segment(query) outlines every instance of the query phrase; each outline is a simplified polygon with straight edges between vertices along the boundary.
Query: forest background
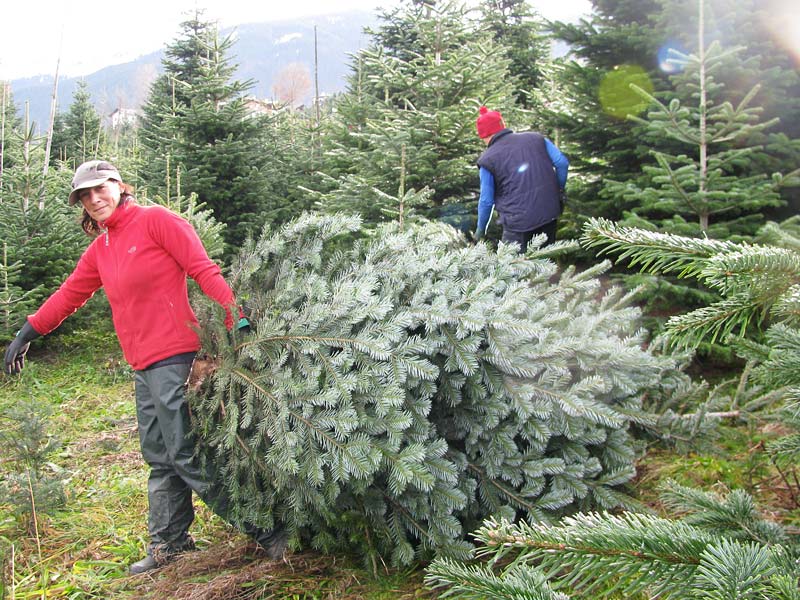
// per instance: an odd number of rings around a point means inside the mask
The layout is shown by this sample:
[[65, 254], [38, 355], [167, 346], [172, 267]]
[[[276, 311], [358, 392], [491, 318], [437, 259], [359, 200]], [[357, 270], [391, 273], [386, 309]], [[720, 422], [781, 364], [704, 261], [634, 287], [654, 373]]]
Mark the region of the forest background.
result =
[[[291, 100], [262, 114], [245, 101], [252, 82], [236, 80], [231, 45], [200, 12], [186, 22], [165, 53], [164, 70], [152, 86], [140, 121], [104, 128], [85, 87], [78, 89], [67, 113], [56, 113], [47, 129], [28, 122], [5, 85], [0, 106], [0, 275], [0, 333], [9, 340], [27, 315], [64, 280], [87, 244], [66, 201], [72, 171], [81, 162], [100, 156], [115, 163], [141, 202], [163, 203], [193, 220], [210, 254], [232, 274], [249, 242], [295, 226], [300, 215], [360, 215], [360, 226], [345, 226], [331, 253], [342, 252], [358, 240], [386, 236], [387, 223], [407, 232], [434, 221], [452, 227], [455, 243], [469, 249], [476, 213], [478, 141], [473, 124], [481, 104], [501, 111], [514, 130], [538, 130], [552, 139], [570, 159], [567, 208], [559, 222], [559, 239], [583, 239], [543, 255], [533, 248], [529, 259], [596, 275], [603, 291], [613, 284], [632, 290], [647, 332], [642, 348], [665, 346], [664, 356], [680, 364], [681, 384], [645, 408], [655, 420], [625, 424], [630, 436], [650, 452], [636, 454], [640, 475], [604, 482], [661, 510], [680, 504], [679, 516], [692, 512], [686, 505], [724, 508], [737, 487], [768, 504], [761, 510], [783, 529], [780, 537], [756, 536], [757, 550], [791, 547], [800, 491], [795, 474], [791, 423], [796, 422], [796, 379], [773, 375], [791, 371], [796, 351], [797, 222], [800, 106], [797, 52], [775, 33], [782, 17], [756, 1], [709, 0], [595, 1], [592, 17], [577, 24], [549, 23], [538, 18], [523, 1], [485, 2], [471, 9], [454, 2], [408, 2], [381, 16], [366, 48], [353, 56], [346, 92], [297, 111]], [[114, 583], [124, 560], [137, 554], [139, 538], [116, 530], [118, 520], [134, 532], [142, 524], [121, 508], [105, 513], [114, 541], [95, 547], [96, 528], [75, 535], [75, 504], [103, 488], [88, 472], [100, 467], [115, 492], [137, 497], [124, 460], [107, 473], [108, 455], [131, 459], [129, 391], [131, 377], [113, 344], [107, 301], [100, 294], [34, 350], [31, 368], [22, 378], [2, 381], [3, 436], [2, 593], [17, 597], [105, 597], [143, 594], [136, 582]], [[659, 502], [646, 482], [647, 468], [682, 474], [670, 465], [685, 465], [688, 484], [726, 484], [719, 496], [685, 493], [680, 502]], [[748, 283], [718, 285], [710, 274], [711, 262], [752, 248], [771, 250], [723, 267]], [[243, 562], [227, 584], [269, 597], [264, 573]], [[546, 596], [557, 569], [511, 574]], [[596, 563], [576, 563], [568, 594], [592, 593], [591, 583], [577, 574]], [[598, 494], [569, 511], [619, 507], [616, 496]], [[603, 267], [598, 249], [621, 253], [635, 264]], [[670, 585], [654, 583], [638, 571], [630, 590], [643, 594]], [[774, 572], [796, 583], [796, 572], [772, 567], [758, 583], [774, 587]], [[438, 563], [440, 570], [428, 575], [430, 585], [461, 582]], [[552, 38], [568, 43], [572, 53], [555, 60], [549, 55]], [[639, 367], [622, 359], [615, 366], [621, 378]], [[209, 517], [201, 525], [218, 537], [222, 528]], [[117, 400], [89, 409], [104, 393]], [[409, 565], [402, 553], [392, 555], [396, 565]], [[474, 579], [491, 582], [491, 572], [480, 572]], [[306, 556], [310, 568], [330, 573]], [[663, 532], [649, 522], [652, 539]]]

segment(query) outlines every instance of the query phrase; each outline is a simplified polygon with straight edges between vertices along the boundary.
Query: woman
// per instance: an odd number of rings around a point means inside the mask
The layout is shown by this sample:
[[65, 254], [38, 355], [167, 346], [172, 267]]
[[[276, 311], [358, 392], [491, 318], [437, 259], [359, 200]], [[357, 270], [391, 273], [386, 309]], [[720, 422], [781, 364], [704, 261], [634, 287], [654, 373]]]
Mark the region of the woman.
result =
[[[73, 176], [69, 205], [80, 202], [83, 208], [82, 228], [94, 238], [67, 279], [26, 322], [7, 349], [4, 357], [6, 373], [20, 373], [30, 341], [55, 330], [61, 322], [83, 305], [102, 286], [111, 306], [114, 326], [125, 357], [135, 372], [135, 394], [141, 451], [150, 468], [148, 487], [150, 541], [146, 557], [130, 566], [130, 573], [137, 574], [159, 567], [195, 545], [187, 530], [194, 519], [191, 492], [195, 491], [220, 517], [227, 518], [229, 504], [223, 491], [193, 460], [194, 446], [184, 392], [194, 357], [199, 348], [198, 322], [189, 304], [186, 276], [192, 276], [204, 293], [224, 307], [226, 328], [233, 328], [234, 294], [222, 276], [220, 269], [209, 257], [190, 223], [162, 206], [139, 206], [115, 166], [97, 159], [80, 165]], [[270, 531], [246, 524], [242, 527], [274, 558], [281, 557], [286, 547], [287, 537], [282, 525]], [[240, 310], [240, 327], [248, 324]]]

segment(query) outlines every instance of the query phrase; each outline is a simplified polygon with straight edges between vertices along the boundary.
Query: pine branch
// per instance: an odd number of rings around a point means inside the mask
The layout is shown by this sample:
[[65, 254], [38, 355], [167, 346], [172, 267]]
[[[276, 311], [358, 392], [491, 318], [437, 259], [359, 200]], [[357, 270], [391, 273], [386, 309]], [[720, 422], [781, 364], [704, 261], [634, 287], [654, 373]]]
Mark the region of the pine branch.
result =
[[745, 541], [752, 541], [764, 544], [781, 544], [788, 540], [782, 528], [776, 524], [765, 521], [756, 511], [752, 496], [741, 490], [734, 490], [724, 497], [681, 485], [674, 481], [666, 481], [660, 487], [660, 497], [665, 506], [676, 515], [681, 515], [684, 522], [716, 534]]
[[[513, 556], [512, 568], [532, 582], [541, 582], [541, 576], [555, 589], [575, 590], [583, 597], [632, 597], [645, 592], [647, 596], [680, 599], [690, 597], [735, 600], [743, 598], [789, 598], [793, 596], [775, 595], [781, 584], [778, 573], [788, 575], [785, 566], [787, 554], [780, 545], [772, 548], [753, 542], [744, 543], [708, 534], [687, 523], [632, 513], [617, 515], [590, 513], [566, 518], [558, 526], [488, 521], [475, 535], [485, 546], [477, 551], [478, 556], [492, 556], [496, 563], [502, 557]], [[488, 580], [493, 582], [494, 576], [487, 573]]]
[[500, 578], [486, 567], [479, 565], [465, 565], [446, 558], [442, 558], [434, 561], [426, 571], [425, 584], [434, 589], [446, 588], [439, 596], [443, 598], [454, 597], [476, 600], [484, 600], [488, 598], [501, 598], [509, 600], [569, 600], [566, 595], [553, 591], [543, 575], [523, 569], [510, 569]]
[[737, 328], [739, 337], [744, 337], [753, 319], [761, 313], [760, 307], [754, 305], [753, 298], [747, 294], [736, 294], [735, 296], [724, 299], [710, 306], [701, 308], [685, 314], [672, 317], [668, 320], [665, 329], [668, 341], [678, 347], [695, 347], [705, 340], [713, 344], [717, 339], [723, 340]]
[[698, 278], [724, 295], [746, 290], [758, 299], [758, 303], [767, 310], [779, 296], [783, 295], [794, 286], [800, 286], [800, 254], [787, 249], [758, 246], [741, 245], [734, 251], [721, 252], [710, 258], [702, 271], [698, 274]]
[[629, 597], [651, 588], [653, 594], [669, 596], [693, 577], [706, 546], [714, 541], [713, 537], [688, 526], [653, 516], [625, 513], [619, 516], [590, 513], [565, 518], [560, 525], [551, 527], [527, 523], [489, 522], [476, 533], [476, 539], [486, 545], [477, 552], [479, 556], [493, 554], [498, 558], [512, 552], [521, 554], [515, 561], [529, 564], [534, 560], [548, 579], [558, 581], [558, 587], [570, 586], [585, 595], [618, 592]]
[[641, 263], [641, 270], [663, 274], [677, 273], [678, 277], [693, 277], [726, 295], [721, 301], [683, 315], [670, 318], [666, 326], [669, 341], [677, 346], [692, 347], [703, 341], [713, 342], [722, 339], [738, 329], [738, 336], [744, 336], [752, 322], [762, 324], [775, 305], [781, 311], [773, 314], [793, 315], [794, 300], [800, 276], [800, 257], [793, 251], [782, 249], [676, 236], [623, 227], [601, 219], [592, 219], [585, 227], [582, 242], [588, 247], [603, 247], [602, 252], [618, 252], [621, 259], [628, 259], [630, 267]]
[[695, 213], [700, 213], [700, 209], [695, 203], [693, 199], [689, 193], [687, 193], [682, 184], [663, 153], [657, 152], [653, 152], [654, 156], [659, 164], [665, 172], [667, 179], [671, 184], [673, 188], [673, 191], [677, 192], [679, 196], [690, 210]]
[[682, 236], [652, 232], [635, 228], [620, 226], [608, 220], [600, 218], [592, 218], [585, 224], [580, 243], [587, 248], [602, 247], [600, 255], [614, 252], [619, 253], [620, 260], [627, 260], [630, 267], [641, 265], [640, 272], [675, 274], [679, 277], [698, 277], [706, 266], [708, 259], [720, 253], [736, 250], [738, 246], [734, 243], [707, 239], [689, 238]]

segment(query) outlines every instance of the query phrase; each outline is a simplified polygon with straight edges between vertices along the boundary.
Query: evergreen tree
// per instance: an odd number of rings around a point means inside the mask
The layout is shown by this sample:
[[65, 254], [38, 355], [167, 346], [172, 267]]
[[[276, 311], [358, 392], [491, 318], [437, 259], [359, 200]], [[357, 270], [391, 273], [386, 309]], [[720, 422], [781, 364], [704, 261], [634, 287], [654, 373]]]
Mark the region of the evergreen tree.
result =
[[0, 192], [2, 192], [3, 179], [2, 174], [5, 169], [13, 166], [16, 155], [13, 151], [12, 146], [14, 142], [14, 132], [22, 129], [22, 121], [17, 112], [10, 83], [0, 81], [0, 149], [2, 149], [2, 160], [0, 160]]
[[543, 83], [544, 68], [549, 62], [549, 41], [544, 32], [544, 24], [533, 11], [527, 0], [484, 0], [479, 6], [481, 13], [481, 27], [489, 31], [497, 45], [505, 49], [507, 56], [510, 60], [508, 70], [515, 78], [519, 87], [514, 92], [517, 104], [527, 108], [534, 108], [530, 95]]
[[762, 109], [751, 105], [760, 88], [756, 85], [739, 100], [727, 100], [723, 93], [724, 86], [716, 81], [716, 76], [735, 50], [725, 51], [716, 41], [705, 47], [704, 1], [699, 0], [697, 54], [675, 54], [673, 60], [678, 61], [683, 71], [676, 79], [678, 96], [694, 100], [691, 104], [674, 97], [667, 106], [641, 89], [636, 90], [654, 106], [647, 121], [638, 120], [649, 128], [652, 139], [670, 139], [682, 145], [680, 153], [652, 151], [658, 165], [643, 167], [648, 187], [609, 181], [607, 187], [611, 196], [622, 197], [639, 205], [632, 209], [633, 217], [628, 223], [682, 235], [696, 236], [703, 235], [722, 240], [752, 234], [763, 222], [763, 210], [782, 204], [775, 183], [764, 173], [753, 172], [751, 163], [763, 149], [748, 142], [778, 119], [759, 124], [758, 116]]
[[355, 196], [346, 206], [336, 194], [325, 206], [332, 211], [347, 209], [362, 213], [370, 220], [381, 220], [384, 211], [370, 206], [377, 199], [395, 197], [394, 213], [407, 193], [418, 194], [430, 189], [430, 207], [426, 213], [434, 216], [446, 211], [440, 208], [445, 203], [473, 199], [478, 185], [475, 161], [481, 149], [474, 127], [478, 106], [485, 103], [504, 110], [512, 119], [515, 83], [508, 70], [503, 48], [494, 44], [487, 33], [478, 31], [476, 23], [469, 20], [465, 6], [451, 1], [438, 3], [405, 2], [391, 12], [383, 15], [384, 24], [374, 32], [371, 44], [356, 56], [346, 92], [338, 102], [332, 134], [325, 137], [326, 163], [323, 170], [331, 179], [326, 191], [334, 187], [337, 180], [347, 180], [346, 186], [375, 191], [368, 196]]
[[565, 89], [561, 95], [572, 100], [575, 110], [570, 112], [555, 111], [548, 113], [548, 129], [562, 131], [563, 137], [559, 146], [570, 158], [570, 172], [581, 176], [571, 177], [569, 185], [570, 204], [577, 219], [600, 216], [612, 219], [621, 218], [626, 205], [621, 203], [619, 198], [609, 199], [602, 194], [602, 185], [607, 176], [623, 181], [634, 181], [641, 173], [642, 158], [647, 156], [649, 141], [641, 135], [636, 124], [626, 119], [627, 112], [636, 113], [646, 108], [646, 103], [629, 89], [628, 85], [633, 82], [646, 89], [661, 90], [667, 87], [666, 77], [658, 68], [657, 54], [661, 36], [654, 28], [654, 21], [664, 5], [658, 0], [592, 0], [593, 10], [591, 17], [576, 24], [553, 23], [553, 35], [570, 45], [570, 60], [565, 61], [562, 81]]
[[190, 92], [192, 84], [200, 78], [200, 59], [207, 54], [206, 41], [211, 35], [210, 31], [212, 24], [202, 20], [202, 11], [196, 11], [194, 16], [181, 24], [182, 34], [165, 49], [162, 61], [163, 73], [153, 82], [147, 101], [143, 107], [142, 126], [139, 133], [143, 150], [141, 158], [143, 172], [147, 173], [145, 186], [157, 191], [174, 173], [167, 168], [167, 162], [178, 153], [180, 134], [177, 117], [181, 108], [190, 105]]
[[60, 447], [60, 441], [50, 433], [49, 418], [52, 413], [52, 407], [28, 397], [0, 412], [0, 448], [3, 452], [4, 460], [11, 467], [0, 482], [0, 501], [11, 506], [15, 514], [23, 523], [26, 531], [29, 535], [38, 537], [37, 524], [38, 515], [50, 514], [65, 503], [64, 483], [66, 476], [52, 461], [53, 455]]
[[264, 177], [269, 184], [264, 193], [264, 207], [263, 218], [265, 223], [274, 228], [294, 219], [305, 211], [312, 209], [312, 197], [305, 188], [318, 179], [317, 169], [322, 165], [320, 142], [321, 133], [332, 117], [329, 106], [324, 105], [321, 111], [322, 124], [316, 123], [316, 118], [306, 112], [291, 110], [281, 110], [271, 114], [265, 120], [263, 129], [264, 146], [270, 149], [270, 162], [265, 166]]
[[[370, 236], [353, 217], [307, 215], [245, 249], [231, 279], [238, 296], [246, 301], [256, 329], [249, 337], [230, 342], [214, 305], [204, 302], [201, 319], [210, 377], [193, 382], [193, 412], [203, 454], [215, 464], [239, 517], [269, 526], [275, 516], [287, 523], [295, 542], [327, 550], [351, 546], [377, 560], [377, 554], [403, 565], [432, 550], [461, 557], [469, 546], [463, 536], [489, 515], [522, 515], [540, 520], [592, 506], [611, 508], [630, 504], [623, 488], [632, 476], [636, 450], [627, 425], [650, 418], [640, 410], [640, 393], [676, 368], [673, 359], [656, 357], [643, 349], [636, 311], [617, 291], [598, 298], [601, 267], [580, 274], [570, 270], [558, 276], [554, 264], [543, 258], [522, 258], [505, 245], [496, 253], [483, 244], [471, 246], [450, 226], [385, 227]], [[344, 248], [336, 238], [349, 233], [360, 240]]]
[[77, 84], [70, 107], [66, 114], [58, 113], [54, 124], [54, 133], [51, 150], [50, 164], [54, 166], [63, 161], [69, 168], [74, 169], [82, 163], [97, 157], [103, 141], [103, 132], [100, 118], [91, 102], [91, 96], [88, 88], [88, 84], [84, 79]]
[[2, 271], [6, 279], [0, 292], [4, 306], [4, 325], [11, 334], [18, 329], [30, 308], [38, 305], [57, 288], [73, 269], [75, 263], [87, 244], [86, 238], [76, 223], [75, 210], [66, 203], [73, 171], [60, 166], [44, 174], [44, 139], [36, 134], [34, 126], [26, 124], [7, 133], [4, 159], [8, 159], [0, 185], [0, 242], [4, 251]]
[[[776, 468], [794, 468], [800, 457], [800, 371], [800, 328], [796, 322], [789, 324], [783, 322], [772, 327], [767, 331], [759, 357], [761, 361], [756, 375], [758, 379], [771, 388], [785, 388], [785, 404], [776, 416], [776, 420], [791, 431], [787, 434], [767, 447], [775, 460]], [[764, 226], [759, 233], [758, 241], [764, 244], [792, 251], [800, 255], [800, 218], [795, 216], [779, 224], [771, 222]], [[790, 309], [788, 292], [781, 300], [782, 304]], [[786, 308], [778, 314], [786, 315]]]
[[139, 169], [142, 163], [141, 157], [140, 128], [138, 119], [131, 121], [123, 121], [107, 133], [107, 149], [103, 154], [114, 157], [117, 162], [124, 164], [129, 175], [131, 185], [138, 186], [143, 183], [139, 175]]
[[[688, 96], [680, 96], [669, 82], [669, 76], [677, 71], [664, 60], [669, 47], [697, 54], [697, 0], [638, 1], [626, 0], [595, 0], [593, 17], [576, 25], [556, 24], [556, 36], [570, 44], [572, 55], [579, 59], [568, 64], [566, 80], [574, 84], [569, 96], [575, 99], [580, 114], [556, 119], [555, 125], [565, 132], [564, 147], [571, 159], [571, 169], [586, 175], [570, 184], [570, 199], [577, 215], [596, 216], [619, 220], [624, 212], [639, 205], [634, 198], [609, 193], [602, 187], [606, 178], [648, 186], [641, 167], [655, 163], [649, 152], [653, 146], [668, 154], [679, 154], [686, 149], [670, 140], [653, 136], [640, 124], [626, 119], [626, 113], [641, 115], [648, 103], [629, 89], [630, 82], [647, 89], [667, 106], [673, 98], [679, 97], [682, 105], [697, 103]], [[754, 103], [763, 108], [763, 122], [779, 117], [782, 121], [770, 130], [759, 132], [746, 143], [769, 148], [769, 152], [754, 155], [748, 175], [756, 173], [790, 172], [798, 163], [796, 136], [798, 117], [798, 73], [788, 53], [777, 45], [766, 26], [777, 14], [766, 14], [766, 6], [757, 0], [706, 0], [707, 14], [706, 40], [708, 45], [716, 41], [726, 48], [743, 47], [737, 58], [724, 62], [724, 69], [713, 74], [715, 81], [731, 93], [729, 98], [735, 106], [755, 84], [760, 83], [762, 88]], [[783, 188], [783, 198], [792, 199], [792, 188]], [[618, 102], [617, 108], [609, 105], [609, 99]]]
[[[657, 27], [664, 32], [663, 38], [669, 40], [669, 45], [678, 49], [696, 49], [698, 45], [698, 21], [701, 17], [705, 22], [705, 46], [715, 42], [727, 48], [738, 48], [735, 60], [726, 64], [725, 69], [714, 74], [726, 88], [743, 94], [757, 84], [763, 84], [764, 90], [760, 98], [765, 106], [764, 115], [769, 119], [782, 116], [789, 117], [797, 110], [797, 99], [791, 98], [798, 82], [798, 74], [786, 49], [781, 47], [778, 39], [770, 28], [771, 17], [778, 18], [787, 16], [779, 10], [771, 10], [769, 6], [755, 0], [704, 0], [701, 5], [700, 0], [671, 0], [657, 18]], [[783, 130], [790, 134], [800, 131], [797, 123], [792, 120], [780, 124]], [[666, 71], [676, 73], [676, 65], [663, 65]]]
[[[652, 94], [633, 84], [629, 86], [652, 108], [646, 120], [633, 115], [628, 116], [640, 125], [642, 139], [648, 141], [655, 164], [643, 164], [642, 173], [626, 182], [611, 176], [605, 178], [604, 195], [629, 208], [621, 224], [690, 236], [737, 240], [752, 235], [763, 222], [765, 212], [782, 204], [778, 189], [784, 179], [781, 175], [759, 172], [766, 139], [763, 132], [778, 120], [759, 122], [762, 108], [754, 104], [760, 86], [747, 90], [727, 91], [722, 81], [731, 67], [739, 62], [739, 49], [724, 50], [716, 40], [707, 45], [706, 0], [694, 2], [695, 53], [687, 54], [673, 50], [664, 56], [665, 66], [679, 73], [670, 77], [675, 91]], [[651, 319], [650, 326], [658, 329], [663, 323], [663, 317], [685, 308], [695, 308], [714, 301], [717, 296], [713, 290], [669, 277], [657, 278], [635, 275], [626, 277], [629, 286], [641, 286], [648, 314], [658, 316]], [[704, 344], [701, 351], [729, 364], [734, 356], [719, 346]]]
[[[715, 80], [725, 88], [729, 97], [743, 98], [747, 91], [760, 86], [754, 101], [761, 109], [761, 122], [779, 120], [774, 126], [762, 131], [755, 131], [746, 140], [746, 145], [763, 147], [766, 151], [753, 154], [750, 158], [752, 173], [791, 172], [800, 162], [800, 70], [785, 46], [781, 46], [773, 25], [787, 17], [778, 6], [771, 6], [757, 0], [704, 0], [707, 44], [718, 42], [722, 47], [739, 49], [714, 74]], [[673, 44], [687, 49], [696, 48], [696, 30], [685, 25], [697, 22], [698, 0], [672, 0], [669, 11], [664, 11], [659, 20], [658, 27]], [[783, 198], [792, 202], [792, 209], [778, 213], [796, 214], [799, 187], [784, 187], [780, 191]], [[776, 211], [767, 211], [768, 216], [773, 216]]]
[[227, 56], [233, 43], [231, 36], [220, 40], [215, 25], [201, 20], [199, 11], [194, 18], [182, 24], [184, 36], [167, 49], [163, 75], [155, 83], [146, 107], [141, 133], [144, 166], [142, 172], [148, 190], [159, 190], [174, 173], [167, 173], [167, 163], [183, 172], [184, 193], [197, 195], [199, 202], [212, 210], [216, 219], [226, 224], [226, 242], [231, 249], [240, 245], [247, 236], [258, 230], [263, 222], [264, 195], [267, 184], [263, 174], [270, 157], [264, 150], [261, 119], [247, 113], [243, 96], [253, 82], [232, 80], [236, 67]]
[[56, 166], [59, 162], [67, 161], [67, 151], [66, 149], [68, 144], [66, 130], [65, 115], [58, 110], [54, 116], [53, 122], [52, 141], [50, 162], [51, 166]]

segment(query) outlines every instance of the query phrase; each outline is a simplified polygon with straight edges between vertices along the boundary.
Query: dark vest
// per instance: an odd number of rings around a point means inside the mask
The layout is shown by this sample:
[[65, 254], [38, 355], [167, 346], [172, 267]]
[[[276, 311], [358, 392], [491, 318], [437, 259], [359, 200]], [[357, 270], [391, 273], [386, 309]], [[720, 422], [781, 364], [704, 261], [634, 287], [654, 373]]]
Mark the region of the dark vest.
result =
[[544, 136], [533, 132], [514, 133], [510, 130], [504, 130], [495, 135], [488, 147], [478, 159], [478, 165], [485, 168], [493, 174], [495, 185], [495, 207], [499, 215], [499, 221], [503, 228], [515, 232], [528, 232], [557, 219], [560, 213], [558, 185], [553, 163], [547, 152]]

